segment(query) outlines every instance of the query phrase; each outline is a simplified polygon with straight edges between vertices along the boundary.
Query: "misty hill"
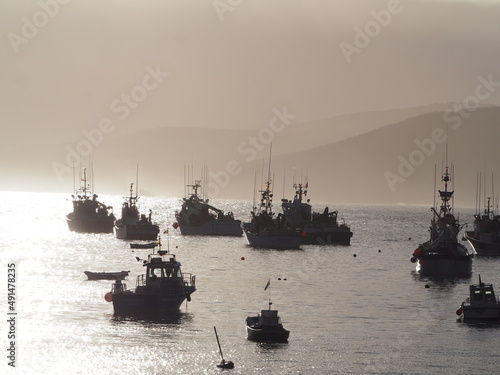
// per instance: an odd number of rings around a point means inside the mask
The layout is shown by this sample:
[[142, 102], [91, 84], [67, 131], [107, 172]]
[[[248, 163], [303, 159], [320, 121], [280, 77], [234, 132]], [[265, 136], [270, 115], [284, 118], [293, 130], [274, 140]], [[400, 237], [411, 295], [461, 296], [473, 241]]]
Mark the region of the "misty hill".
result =
[[[433, 142], [434, 148], [423, 140], [432, 138], [434, 129], [449, 129], [449, 159], [456, 167], [454, 176], [457, 204], [474, 206], [476, 185], [476, 172], [485, 170], [499, 174], [495, 168], [498, 163], [497, 143], [500, 138], [500, 108], [477, 108], [468, 118], [449, 113], [445, 119], [443, 110], [407, 118], [409, 111], [401, 111], [394, 123], [379, 127], [385, 116], [373, 114], [373, 124], [368, 113], [360, 114], [356, 123], [354, 115], [343, 118], [359, 125], [354, 131], [365, 133], [338, 142], [332, 141], [339, 134], [347, 135], [334, 126], [329, 128], [326, 120], [307, 124], [290, 124], [290, 129], [276, 134], [273, 143], [272, 169], [275, 174], [275, 192], [281, 199], [284, 189], [287, 199], [293, 196], [292, 182], [309, 178], [309, 196], [314, 202], [405, 203], [431, 204], [433, 199], [434, 167], [437, 163], [440, 174], [445, 148], [444, 143]], [[180, 128], [160, 128], [145, 130], [125, 136], [105, 137], [101, 143], [91, 148], [97, 193], [127, 194], [129, 183], [135, 181], [135, 170], [138, 163], [140, 172], [140, 194], [183, 196], [186, 165], [194, 165], [194, 178], [200, 178], [202, 166], [207, 165], [210, 169], [212, 197], [227, 198], [252, 199], [255, 176], [260, 187], [263, 171], [267, 170], [268, 146], [252, 147], [249, 139], [256, 136], [258, 131]], [[2, 162], [3, 190], [52, 191], [71, 192], [73, 185], [71, 168], [67, 164], [68, 148], [77, 149], [75, 144], [10, 149], [2, 148]], [[65, 165], [66, 170], [59, 180], [51, 166], [55, 162]], [[421, 151], [416, 141], [425, 142], [427, 149]], [[301, 148], [296, 144], [309, 145], [308, 149]], [[403, 169], [403, 159], [410, 165]], [[305, 133], [312, 135], [306, 143]], [[415, 165], [412, 171], [410, 154]], [[376, 129], [367, 132], [371, 125]]]

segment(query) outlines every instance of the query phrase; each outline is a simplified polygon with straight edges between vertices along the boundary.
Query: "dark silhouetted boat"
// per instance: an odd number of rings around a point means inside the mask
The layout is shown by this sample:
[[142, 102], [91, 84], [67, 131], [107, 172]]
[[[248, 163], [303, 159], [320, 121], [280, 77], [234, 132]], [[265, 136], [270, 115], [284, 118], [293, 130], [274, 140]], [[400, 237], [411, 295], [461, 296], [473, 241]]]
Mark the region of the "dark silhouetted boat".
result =
[[493, 286], [492, 284], [483, 283], [479, 274], [479, 284], [474, 284], [469, 286], [470, 295], [461, 305], [459, 309], [456, 311], [457, 315], [462, 316], [464, 321], [500, 321], [500, 300], [496, 297]]
[[242, 224], [243, 230], [250, 246], [261, 248], [288, 249], [299, 249], [302, 242], [301, 230], [285, 225], [282, 214], [275, 218], [272, 206], [272, 200], [273, 194], [271, 188], [271, 181], [268, 177], [264, 190], [260, 190], [261, 198], [259, 207], [254, 206], [251, 212], [251, 220]]
[[130, 197], [124, 197], [124, 201], [122, 205], [122, 217], [114, 222], [115, 236], [120, 239], [137, 240], [154, 240], [157, 238], [159, 231], [159, 226], [151, 222], [151, 209], [147, 218], [144, 214], [140, 214], [137, 205], [139, 198], [136, 191], [135, 197], [133, 193], [133, 183], [131, 183], [130, 190]]
[[471, 274], [473, 254], [469, 252], [467, 248], [458, 241], [457, 237], [460, 231], [461, 227], [458, 221], [453, 214], [453, 208], [450, 203], [454, 192], [448, 190], [448, 184], [451, 180], [450, 174], [447, 166], [442, 179], [446, 185], [444, 191], [439, 190], [439, 195], [442, 201], [439, 214], [434, 206], [432, 209], [433, 215], [430, 228], [430, 240], [420, 245], [413, 253], [411, 260], [414, 263], [418, 262], [417, 269], [421, 274], [428, 274], [442, 276], [467, 276]]
[[126, 276], [128, 276], [130, 271], [110, 272], [98, 272], [84, 271], [85, 275], [87, 275], [88, 279], [91, 280], [121, 280], [125, 279]]
[[328, 206], [324, 209], [323, 213], [312, 212], [312, 207], [309, 203], [309, 198], [306, 203], [302, 201], [307, 195], [307, 190], [308, 184], [305, 185], [301, 184], [293, 184], [296, 192], [293, 200], [282, 199], [283, 218], [285, 226], [293, 228], [301, 232], [302, 240], [302, 244], [316, 244], [325, 245], [334, 244], [349, 245], [353, 233], [343, 220], [338, 221], [338, 211], [329, 212]]
[[491, 255], [496, 256], [500, 255], [500, 216], [495, 214], [492, 206], [491, 205], [491, 199], [489, 196], [486, 208], [483, 215], [477, 214], [474, 215], [474, 231], [466, 231], [465, 237], [474, 249], [477, 254], [482, 255]]
[[193, 185], [186, 185], [194, 190], [188, 198], [183, 198], [181, 210], [176, 212], [175, 215], [177, 222], [172, 225], [175, 229], [179, 228], [182, 235], [202, 235], [225, 236], [242, 236], [241, 221], [235, 219], [232, 212], [225, 213], [221, 210], [209, 204], [209, 200], [201, 198], [198, 193], [198, 189], [201, 188], [201, 181], [197, 179]]
[[72, 195], [73, 211], [66, 216], [67, 225], [71, 231], [83, 233], [113, 233], [113, 223], [115, 220], [111, 206], [107, 206], [97, 200], [98, 196], [92, 193], [90, 185], [87, 180], [86, 171], [86, 167], [83, 170], [83, 177], [81, 180], [81, 187]]
[[195, 284], [195, 275], [189, 274], [184, 274], [181, 270], [181, 264], [176, 259], [175, 255], [171, 254], [166, 251], [158, 250], [157, 252], [149, 255], [147, 260], [143, 261], [147, 273], [137, 276], [136, 286], [134, 290], [129, 290], [119, 279], [113, 284], [111, 292], [105, 295], [106, 301], [113, 302], [114, 312], [115, 316], [125, 317], [146, 318], [160, 319], [178, 311], [184, 300], [191, 301], [191, 294], [196, 291]]
[[[246, 322], [247, 339], [252, 341], [263, 342], [270, 342], [283, 343], [288, 341], [290, 332], [283, 327], [277, 310], [271, 310], [272, 303], [269, 296], [268, 308], [267, 310], [263, 310], [256, 316], [251, 316], [247, 317]], [[269, 280], [264, 289], [265, 291], [271, 285]]]

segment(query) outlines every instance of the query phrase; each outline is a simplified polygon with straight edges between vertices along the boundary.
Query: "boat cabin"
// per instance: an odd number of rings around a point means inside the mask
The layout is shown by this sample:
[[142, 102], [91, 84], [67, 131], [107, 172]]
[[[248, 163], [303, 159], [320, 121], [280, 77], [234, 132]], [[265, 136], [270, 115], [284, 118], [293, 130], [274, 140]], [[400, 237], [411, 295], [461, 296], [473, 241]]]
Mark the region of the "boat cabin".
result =
[[137, 286], [140, 290], [144, 288], [149, 290], [153, 289], [162, 289], [176, 287], [175, 289], [183, 289], [185, 285], [184, 278], [181, 269], [181, 264], [176, 259], [174, 254], [167, 254], [161, 250], [161, 254], [150, 254], [147, 261], [144, 261], [144, 266], [146, 266], [146, 273], [138, 276], [137, 281]]
[[276, 310], [261, 310], [261, 311], [258, 316], [258, 326], [274, 326], [281, 325], [281, 320], [279, 316], [278, 315], [278, 311]]
[[470, 298], [469, 300], [471, 305], [496, 305], [497, 302], [492, 284], [486, 284], [481, 282], [477, 285], [470, 285]]

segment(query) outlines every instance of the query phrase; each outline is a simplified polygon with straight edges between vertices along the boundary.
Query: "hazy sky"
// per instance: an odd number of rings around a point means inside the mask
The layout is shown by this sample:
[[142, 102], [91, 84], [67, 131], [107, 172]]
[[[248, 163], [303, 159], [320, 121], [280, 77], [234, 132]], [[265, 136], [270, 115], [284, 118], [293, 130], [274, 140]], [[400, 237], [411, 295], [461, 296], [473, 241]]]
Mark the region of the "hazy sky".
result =
[[[50, 140], [66, 142], [81, 138], [81, 130], [96, 128], [104, 117], [113, 120], [116, 135], [125, 130], [158, 126], [260, 127], [268, 122], [273, 109], [285, 106], [302, 121], [367, 110], [406, 107], [437, 102], [461, 101], [474, 92], [478, 77], [490, 75], [500, 81], [500, 7], [499, 1], [360, 1], [278, 0], [274, 1], [228, 0], [213, 1], [157, 0], [144, 1], [130, 0], [85, 1], [51, 0], [30, 1], [4, 0], [0, 4], [0, 29], [1, 83], [0, 87], [1, 125], [11, 140], [35, 141]], [[496, 91], [488, 101], [500, 103], [500, 95]], [[359, 30], [372, 36], [359, 37]]]

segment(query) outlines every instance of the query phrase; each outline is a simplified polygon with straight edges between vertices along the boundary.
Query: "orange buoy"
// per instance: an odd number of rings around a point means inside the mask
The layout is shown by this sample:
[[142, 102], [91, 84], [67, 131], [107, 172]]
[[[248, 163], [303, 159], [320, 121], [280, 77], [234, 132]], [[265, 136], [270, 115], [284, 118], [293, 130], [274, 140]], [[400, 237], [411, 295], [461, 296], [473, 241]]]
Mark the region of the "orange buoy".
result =
[[462, 311], [463, 313], [461, 306], [456, 312], [456, 313], [458, 316], [462, 315]]
[[113, 298], [112, 297], [112, 293], [108, 292], [109, 293], [106, 293], [104, 297], [107, 302], [112, 302]]
[[414, 252], [413, 255], [417, 255], [416, 256], [421, 254], [422, 250], [419, 246]]

